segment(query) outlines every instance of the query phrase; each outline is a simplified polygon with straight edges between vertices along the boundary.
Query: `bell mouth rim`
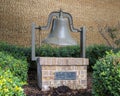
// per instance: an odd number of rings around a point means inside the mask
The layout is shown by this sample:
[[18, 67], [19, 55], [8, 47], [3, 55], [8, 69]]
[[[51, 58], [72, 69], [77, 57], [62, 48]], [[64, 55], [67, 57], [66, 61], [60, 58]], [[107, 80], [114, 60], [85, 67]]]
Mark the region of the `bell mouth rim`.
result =
[[[62, 40], [61, 39], [56, 39], [57, 40], [53, 39], [53, 38], [45, 39], [41, 42], [45, 44], [60, 45], [60, 46], [75, 46], [75, 45], [78, 45], [78, 43], [73, 39], [71, 40], [62, 39]], [[53, 42], [54, 40], [55, 42]], [[51, 39], [51, 40], [50, 40]]]
[[79, 44], [62, 44], [50, 43], [43, 43], [46, 44], [54, 45], [61, 46], [77, 46]]

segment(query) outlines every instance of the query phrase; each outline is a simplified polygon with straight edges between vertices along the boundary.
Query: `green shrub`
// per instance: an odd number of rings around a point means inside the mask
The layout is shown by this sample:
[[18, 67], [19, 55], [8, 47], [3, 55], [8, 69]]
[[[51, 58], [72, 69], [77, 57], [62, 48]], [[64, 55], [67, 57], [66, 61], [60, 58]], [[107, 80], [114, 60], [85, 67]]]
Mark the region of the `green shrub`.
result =
[[105, 52], [108, 51], [109, 51], [113, 48], [105, 45], [92, 45], [88, 47], [87, 46], [86, 53], [86, 57], [89, 58], [89, 66], [88, 67], [89, 71], [90, 71], [94, 70], [92, 68], [93, 65], [94, 67], [94, 65], [98, 59], [99, 59], [105, 56]]
[[[53, 47], [49, 45], [43, 45], [40, 47], [36, 47], [36, 56], [47, 57], [80, 57], [80, 46], [74, 46], [58, 47]], [[23, 59], [27, 58], [27, 60], [30, 66], [32, 65], [33, 66], [31, 67], [36, 66], [36, 62], [31, 61], [31, 47], [22, 47], [13, 45], [6, 43], [4, 43], [0, 42], [0, 51], [3, 51], [7, 53], [12, 55], [14, 57], [18, 59]], [[90, 45], [92, 46], [88, 46], [86, 49], [86, 57], [89, 58], [89, 64], [88, 68], [90, 72], [91, 71], [93, 70], [92, 67], [96, 62], [96, 61], [104, 56], [105, 56], [105, 52], [111, 50], [112, 48], [108, 46], [104, 45]], [[117, 52], [119, 51], [115, 49], [116, 53]]]
[[64, 47], [60, 47], [59, 49], [60, 55], [62, 57], [80, 57], [80, 47], [78, 46], [68, 46]]
[[[80, 55], [80, 47], [78, 46], [72, 46], [58, 47], [53, 47], [49, 45], [44, 45], [40, 47], [36, 47], [36, 55], [38, 56], [42, 56], [46, 57], [44, 56], [53, 57], [63, 57], [61, 56], [66, 57], [79, 57]], [[15, 57], [16, 58], [21, 58], [21, 55], [23, 59], [24, 55], [26, 58], [26, 56], [30, 58], [31, 56], [31, 47], [22, 47], [14, 45], [8, 44], [9, 43], [0, 42], [0, 51], [3, 51], [9, 53]]]
[[53, 47], [49, 45], [44, 45], [40, 47], [36, 47], [36, 54], [37, 56], [46, 57], [53, 57], [54, 55], [54, 51], [57, 50]]
[[111, 51], [112, 52], [107, 52], [107, 55], [103, 58], [97, 61], [93, 68], [94, 69], [93, 74], [93, 87], [92, 85], [93, 91], [93, 95], [96, 96], [120, 96], [120, 52], [116, 53], [116, 54]]
[[12, 55], [14, 58], [19, 59], [26, 60], [26, 58], [29, 64], [31, 63], [31, 48], [29, 47], [23, 47], [9, 44], [4, 42], [0, 42], [0, 52], [2, 52]]
[[[36, 56], [47, 57], [80, 57], [80, 48], [79, 46], [75, 46], [59, 47], [53, 47], [49, 45], [44, 45], [40, 47], [36, 47]], [[11, 55], [17, 59], [23, 59], [27, 58], [28, 63], [31, 64], [35, 64], [35, 62], [32, 62], [31, 59], [31, 47], [22, 47], [14, 45], [8, 44], [9, 43], [0, 42], [0, 51], [4, 51], [3, 52]]]
[[16, 59], [12, 56], [6, 53], [2, 52], [0, 52], [0, 67], [4, 70], [5, 70], [9, 69], [12, 73], [12, 74], [20, 79], [22, 79], [20, 80], [26, 82], [27, 81], [27, 77], [28, 65], [26, 60], [18, 59]]
[[3, 71], [1, 67], [0, 68], [0, 96], [25, 96], [24, 92], [22, 88], [22, 87], [24, 83], [20, 81], [18, 77], [13, 76], [13, 75], [9, 69]]
[[36, 48], [36, 54], [37, 56], [50, 57], [80, 57], [80, 47], [78, 46], [72, 46], [58, 47], [53, 47], [49, 45], [46, 45], [42, 46], [40, 48]]
[[4, 42], [0, 42], [0, 51], [4, 51], [4, 53], [10, 54], [16, 58], [17, 59], [25, 59], [28, 54], [30, 55], [30, 50], [31, 52], [30, 48], [27, 48], [26, 46], [26, 48], [14, 45], [9, 44]]

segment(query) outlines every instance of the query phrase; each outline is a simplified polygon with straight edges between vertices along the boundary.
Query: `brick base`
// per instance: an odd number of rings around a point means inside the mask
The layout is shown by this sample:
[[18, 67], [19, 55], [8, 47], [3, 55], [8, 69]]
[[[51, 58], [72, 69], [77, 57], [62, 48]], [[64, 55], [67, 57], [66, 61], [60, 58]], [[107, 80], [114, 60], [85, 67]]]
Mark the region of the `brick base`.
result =
[[[38, 84], [39, 88], [43, 89], [41, 90], [46, 90], [50, 87], [56, 87], [64, 85], [70, 87], [72, 89], [83, 89], [87, 88], [87, 65], [89, 64], [88, 59], [84, 58], [64, 58], [48, 57], [40, 57], [39, 59], [38, 57], [37, 64], [37, 70]], [[54, 74], [59, 73], [61, 72], [62, 73], [75, 73], [75, 78], [71, 79], [73, 78], [67, 78], [68, 80], [65, 79], [63, 75], [63, 79], [58, 78], [57, 80], [56, 77], [57, 79], [56, 75]]]

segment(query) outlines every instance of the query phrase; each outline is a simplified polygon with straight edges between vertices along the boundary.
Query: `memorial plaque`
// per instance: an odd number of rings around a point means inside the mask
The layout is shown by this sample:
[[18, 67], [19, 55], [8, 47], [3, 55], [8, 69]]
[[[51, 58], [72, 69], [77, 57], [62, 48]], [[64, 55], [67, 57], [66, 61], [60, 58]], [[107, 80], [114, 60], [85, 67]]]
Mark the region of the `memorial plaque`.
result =
[[55, 75], [55, 80], [76, 80], [76, 72], [56, 72]]

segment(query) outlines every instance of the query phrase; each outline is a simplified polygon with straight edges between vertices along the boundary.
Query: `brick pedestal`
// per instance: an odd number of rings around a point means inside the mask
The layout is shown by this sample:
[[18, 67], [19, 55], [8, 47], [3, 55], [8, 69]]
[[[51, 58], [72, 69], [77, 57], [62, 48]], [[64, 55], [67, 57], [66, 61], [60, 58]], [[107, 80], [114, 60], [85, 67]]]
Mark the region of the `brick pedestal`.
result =
[[39, 88], [42, 88], [40, 89], [45, 90], [50, 87], [56, 87], [64, 85], [69, 87], [73, 89], [83, 89], [87, 88], [87, 66], [89, 63], [87, 58], [67, 58], [51, 57], [41, 57], [37, 59], [37, 72], [38, 84]]

